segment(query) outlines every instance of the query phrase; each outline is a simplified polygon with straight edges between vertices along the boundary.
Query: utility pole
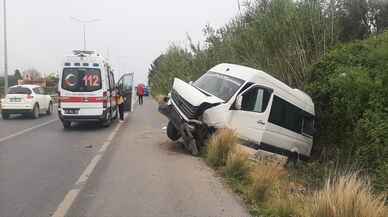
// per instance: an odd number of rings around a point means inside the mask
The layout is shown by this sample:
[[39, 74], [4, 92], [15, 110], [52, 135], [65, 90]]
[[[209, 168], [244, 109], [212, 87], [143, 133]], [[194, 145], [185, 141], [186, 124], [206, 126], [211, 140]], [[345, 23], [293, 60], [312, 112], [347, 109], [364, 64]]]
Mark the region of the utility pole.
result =
[[241, 7], [240, 0], [237, 0], [238, 8], [238, 10], [241, 17]]
[[4, 97], [7, 93], [8, 87], [8, 64], [7, 47], [7, 32], [6, 9], [6, 0], [3, 0], [3, 7], [4, 25], [3, 23], [4, 31], [3, 29], [4, 35]]
[[79, 19], [74, 17], [69, 17], [73, 20], [82, 24], [83, 26], [83, 49], [86, 50], [86, 24], [95, 22], [100, 21], [100, 19], [84, 20]]

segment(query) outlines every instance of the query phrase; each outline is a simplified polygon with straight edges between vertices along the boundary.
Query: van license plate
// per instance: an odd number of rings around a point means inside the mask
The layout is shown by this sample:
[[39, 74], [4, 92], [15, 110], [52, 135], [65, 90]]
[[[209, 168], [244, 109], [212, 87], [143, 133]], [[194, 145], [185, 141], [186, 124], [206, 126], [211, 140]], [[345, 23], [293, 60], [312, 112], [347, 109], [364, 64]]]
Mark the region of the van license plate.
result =
[[64, 109], [66, 115], [67, 114], [78, 114], [79, 113], [79, 109]]

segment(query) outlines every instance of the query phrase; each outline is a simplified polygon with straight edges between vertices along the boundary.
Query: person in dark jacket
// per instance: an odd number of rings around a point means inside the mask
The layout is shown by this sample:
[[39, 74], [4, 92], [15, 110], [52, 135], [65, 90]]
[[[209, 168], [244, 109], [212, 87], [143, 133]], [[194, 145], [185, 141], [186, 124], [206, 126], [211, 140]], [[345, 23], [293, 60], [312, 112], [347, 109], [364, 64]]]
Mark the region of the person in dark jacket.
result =
[[136, 89], [137, 89], [137, 92], [139, 105], [142, 105], [143, 104], [144, 88], [144, 84], [139, 84]]

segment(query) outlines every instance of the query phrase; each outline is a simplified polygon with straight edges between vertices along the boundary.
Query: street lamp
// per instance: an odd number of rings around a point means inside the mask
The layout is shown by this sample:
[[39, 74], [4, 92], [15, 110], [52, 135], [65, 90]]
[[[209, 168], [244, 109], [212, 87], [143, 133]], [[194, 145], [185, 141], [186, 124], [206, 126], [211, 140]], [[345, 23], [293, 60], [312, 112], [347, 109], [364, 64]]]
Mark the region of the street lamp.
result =
[[83, 20], [73, 17], [69, 17], [73, 20], [77, 22], [82, 23], [83, 27], [83, 38], [84, 46], [84, 50], [86, 50], [86, 24], [96, 22], [101, 20], [99, 19]]
[[8, 87], [8, 65], [7, 48], [7, 30], [6, 23], [7, 25], [6, 16], [6, 0], [3, 0], [3, 7], [4, 25], [3, 23], [4, 31], [3, 29], [4, 35], [4, 95], [6, 95]]

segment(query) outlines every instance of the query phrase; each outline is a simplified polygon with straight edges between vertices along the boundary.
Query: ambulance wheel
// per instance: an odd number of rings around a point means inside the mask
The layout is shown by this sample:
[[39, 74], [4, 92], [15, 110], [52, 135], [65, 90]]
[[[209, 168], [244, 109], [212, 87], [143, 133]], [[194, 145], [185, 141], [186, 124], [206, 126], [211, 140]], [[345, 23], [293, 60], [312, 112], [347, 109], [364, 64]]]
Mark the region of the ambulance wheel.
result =
[[181, 136], [179, 132], [176, 128], [172, 123], [170, 120], [167, 127], [167, 136], [173, 141], [174, 141], [178, 140]]
[[112, 114], [110, 111], [108, 115], [107, 114], [107, 119], [103, 121], [102, 122], [102, 126], [105, 127], [109, 127], [112, 122]]
[[113, 119], [114, 120], [118, 120], [119, 112], [118, 106], [116, 106], [115, 109], [115, 115]]

